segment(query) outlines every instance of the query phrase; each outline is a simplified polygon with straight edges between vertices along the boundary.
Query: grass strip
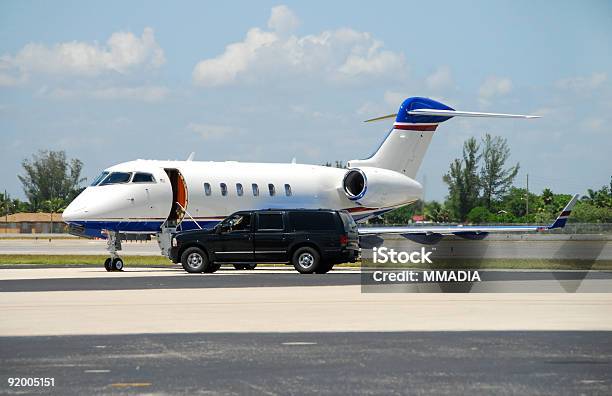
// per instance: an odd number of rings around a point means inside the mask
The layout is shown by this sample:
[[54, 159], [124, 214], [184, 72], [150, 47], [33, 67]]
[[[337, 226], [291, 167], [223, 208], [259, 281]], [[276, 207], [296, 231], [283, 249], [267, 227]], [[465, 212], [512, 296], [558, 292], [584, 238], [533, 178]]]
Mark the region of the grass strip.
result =
[[[582, 260], [570, 259], [566, 260], [548, 259], [461, 259], [437, 259], [435, 263], [426, 265], [408, 264], [404, 266], [395, 264], [390, 265], [374, 264], [370, 261], [364, 261], [360, 263], [349, 263], [337, 265], [337, 267], [357, 267], [361, 265], [368, 268], [387, 268], [440, 269], [517, 269], [566, 270], [612, 270], [612, 260]], [[34, 254], [10, 255], [0, 255], [0, 266], [25, 264], [30, 265], [55, 265], [59, 266], [86, 265], [101, 266], [108, 256], [104, 255], [38, 255]], [[125, 266], [173, 266], [172, 262], [164, 256], [122, 256]]]

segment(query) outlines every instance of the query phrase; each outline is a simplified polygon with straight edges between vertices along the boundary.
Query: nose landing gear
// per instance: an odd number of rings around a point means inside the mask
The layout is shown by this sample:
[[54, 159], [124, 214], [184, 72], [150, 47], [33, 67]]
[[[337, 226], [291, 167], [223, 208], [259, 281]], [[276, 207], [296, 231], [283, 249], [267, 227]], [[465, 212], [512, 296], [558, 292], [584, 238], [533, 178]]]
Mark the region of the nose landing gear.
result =
[[111, 231], [107, 231], [107, 249], [109, 252], [111, 257], [106, 259], [104, 263], [104, 268], [108, 271], [122, 271], [124, 266], [123, 260], [117, 255], [117, 251], [122, 250], [121, 240], [117, 232]]

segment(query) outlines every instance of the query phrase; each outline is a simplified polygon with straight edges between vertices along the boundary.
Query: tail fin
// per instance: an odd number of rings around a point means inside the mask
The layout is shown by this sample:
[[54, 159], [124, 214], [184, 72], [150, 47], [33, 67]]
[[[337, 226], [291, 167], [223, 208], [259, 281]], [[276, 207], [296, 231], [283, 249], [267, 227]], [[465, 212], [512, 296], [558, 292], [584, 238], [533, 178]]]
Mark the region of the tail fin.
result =
[[556, 219], [554, 223], [548, 227], [548, 229], [561, 228], [565, 226], [568, 217], [569, 217], [574, 206], [578, 200], [580, 194], [575, 194], [562, 211]]
[[428, 98], [420, 97], [412, 97], [407, 99], [401, 104], [398, 113], [375, 118], [365, 121], [368, 122], [382, 120], [389, 118], [396, 117], [393, 127], [376, 152], [368, 158], [363, 160], [352, 160], [348, 162], [349, 167], [371, 166], [393, 170], [414, 178], [422, 162], [425, 153], [431, 141], [434, 132], [439, 124], [454, 117], [487, 117], [510, 118], [537, 118], [538, 116], [457, 111], [447, 105]]

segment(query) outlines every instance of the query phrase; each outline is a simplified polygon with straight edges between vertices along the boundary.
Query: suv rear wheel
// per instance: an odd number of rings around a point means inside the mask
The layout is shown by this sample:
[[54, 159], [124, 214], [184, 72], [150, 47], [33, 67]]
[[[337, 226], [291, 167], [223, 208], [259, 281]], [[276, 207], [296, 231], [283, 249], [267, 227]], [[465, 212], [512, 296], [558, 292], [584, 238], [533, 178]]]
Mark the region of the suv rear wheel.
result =
[[206, 272], [209, 265], [208, 257], [203, 250], [197, 247], [191, 247], [186, 249], [181, 256], [181, 263], [186, 272], [193, 273], [197, 273]]
[[320, 265], [320, 256], [316, 249], [309, 247], [303, 247], [297, 249], [294, 253], [292, 259], [292, 263], [295, 269], [299, 272], [303, 274], [311, 274], [317, 270]]

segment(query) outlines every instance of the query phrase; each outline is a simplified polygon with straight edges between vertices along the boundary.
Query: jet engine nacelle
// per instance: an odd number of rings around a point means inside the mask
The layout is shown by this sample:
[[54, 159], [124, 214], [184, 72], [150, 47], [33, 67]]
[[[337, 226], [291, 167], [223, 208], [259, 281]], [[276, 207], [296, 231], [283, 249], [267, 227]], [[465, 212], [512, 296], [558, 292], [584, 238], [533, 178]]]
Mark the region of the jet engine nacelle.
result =
[[349, 199], [367, 207], [375, 208], [396, 206], [408, 203], [420, 199], [422, 192], [422, 186], [416, 181], [400, 173], [386, 169], [370, 167], [350, 168], [343, 178], [342, 185], [344, 192]]

